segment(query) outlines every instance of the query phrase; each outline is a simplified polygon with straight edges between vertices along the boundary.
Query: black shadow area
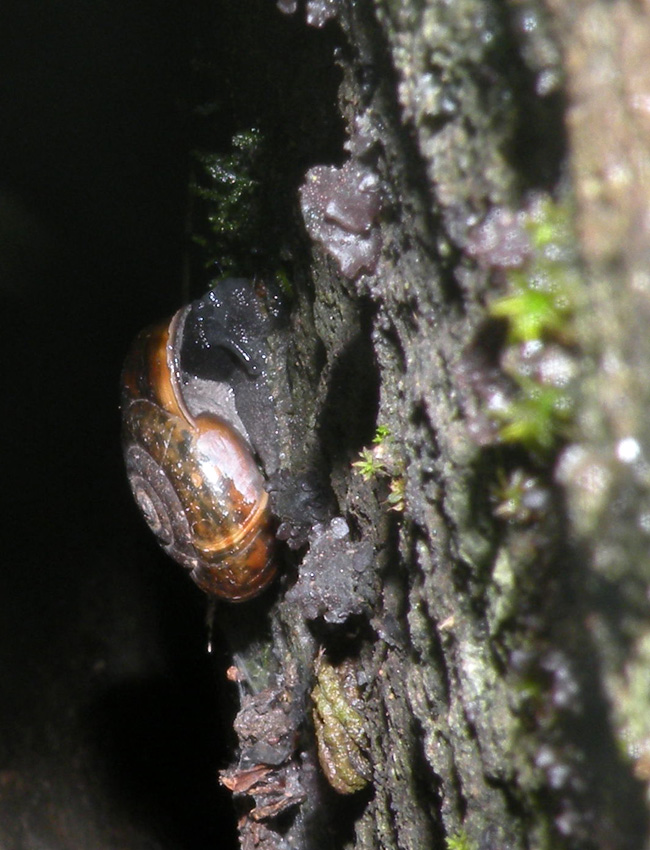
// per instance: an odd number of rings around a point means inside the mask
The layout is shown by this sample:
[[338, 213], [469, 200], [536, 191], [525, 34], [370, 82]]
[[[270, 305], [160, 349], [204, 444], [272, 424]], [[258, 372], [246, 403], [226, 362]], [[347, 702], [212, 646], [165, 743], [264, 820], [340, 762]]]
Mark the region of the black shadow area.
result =
[[136, 2], [5, 2], [0, 11], [0, 305], [3, 414], [1, 427], [3, 516], [0, 597], [0, 841], [3, 850], [30, 848], [191, 848], [234, 845], [234, 817], [228, 800], [218, 795], [216, 770], [228, 760], [227, 742], [220, 740], [219, 698], [215, 684], [224, 679], [207, 657], [203, 599], [179, 568], [160, 555], [134, 510], [125, 484], [119, 442], [118, 382], [122, 359], [135, 331], [178, 306], [186, 198], [188, 127], [186, 112], [193, 26], [199, 4], [148, 0]]
[[[106, 850], [235, 847], [234, 818], [229, 799], [219, 794], [217, 772], [232, 756], [228, 730], [234, 708], [224, 684], [227, 654], [207, 657], [203, 598], [180, 568], [160, 554], [134, 507], [125, 481], [119, 442], [118, 376], [130, 341], [139, 329], [175, 311], [183, 297], [191, 149], [229, 144], [232, 134], [259, 125], [278, 151], [258, 206], [269, 221], [291, 219], [296, 187], [307, 164], [327, 158], [321, 147], [340, 142], [341, 126], [333, 121], [337, 77], [329, 38], [278, 12], [271, 0], [137, 0], [8, 1], [0, 9], [0, 309], [3, 415], [1, 421], [3, 517], [0, 598], [0, 846], [5, 850], [39, 847]], [[210, 101], [210, 120], [199, 126], [205, 102]], [[262, 240], [257, 249], [275, 256]]]

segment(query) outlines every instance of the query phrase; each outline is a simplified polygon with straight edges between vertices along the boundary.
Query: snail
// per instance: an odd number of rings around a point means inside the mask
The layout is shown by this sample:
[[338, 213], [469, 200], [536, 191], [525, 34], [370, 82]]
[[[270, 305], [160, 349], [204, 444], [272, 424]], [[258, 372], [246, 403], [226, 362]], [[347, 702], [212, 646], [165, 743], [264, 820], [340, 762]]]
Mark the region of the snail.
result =
[[[270, 401], [263, 377], [265, 335], [269, 322], [251, 281], [228, 279], [202, 298], [179, 310], [171, 320], [140, 332], [127, 358], [122, 375], [122, 429], [124, 457], [131, 489], [143, 516], [164, 550], [187, 569], [198, 586], [210, 595], [238, 602], [259, 594], [274, 578], [273, 533], [264, 476], [258, 465], [249, 432], [238, 409], [259, 405], [260, 397]], [[257, 415], [255, 409], [247, 415], [259, 433], [268, 421], [268, 413]]]

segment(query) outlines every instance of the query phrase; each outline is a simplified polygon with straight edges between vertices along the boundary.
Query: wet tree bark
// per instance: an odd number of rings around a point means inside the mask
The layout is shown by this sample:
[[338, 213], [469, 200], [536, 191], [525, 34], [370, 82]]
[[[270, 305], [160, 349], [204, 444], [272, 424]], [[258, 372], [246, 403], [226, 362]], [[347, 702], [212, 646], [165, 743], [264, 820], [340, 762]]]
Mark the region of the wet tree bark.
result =
[[[325, 211], [351, 242], [381, 235], [380, 258], [345, 276], [332, 232], [311, 243], [299, 221], [294, 296], [288, 354], [291, 404], [280, 410], [282, 440], [293, 475], [318, 468], [346, 525], [312, 534], [310, 548], [288, 558], [288, 576], [260, 632], [258, 609], [245, 639], [239, 611], [228, 629], [239, 644], [235, 664], [256, 685], [244, 691], [239, 744], [251, 757], [225, 778], [245, 801], [240, 830], [244, 847], [466, 848], [640, 848], [648, 838], [647, 790], [650, 731], [648, 677], [648, 431], [643, 414], [648, 396], [648, 190], [649, 10], [629, 2], [399, 2], [360, 0], [340, 4], [334, 23], [344, 32], [338, 105], [349, 137], [336, 168], [346, 161], [381, 178], [382, 211], [364, 221]], [[522, 233], [515, 227], [486, 234], [479, 225], [497, 209], [530, 211], [533, 196], [569, 209], [566, 266], [577, 270], [569, 332], [542, 332], [531, 342], [563, 349], [575, 372], [571, 416], [540, 445], [515, 430], [506, 440], [493, 413], [495, 394], [517, 392], [502, 360], [511, 328], [495, 320], [490, 305], [509, 290], [507, 253]], [[259, 754], [259, 740], [281, 740], [296, 735], [296, 750], [276, 748], [274, 772]], [[267, 767], [264, 789], [245, 772], [254, 764]], [[333, 676], [335, 697], [323, 697]]]

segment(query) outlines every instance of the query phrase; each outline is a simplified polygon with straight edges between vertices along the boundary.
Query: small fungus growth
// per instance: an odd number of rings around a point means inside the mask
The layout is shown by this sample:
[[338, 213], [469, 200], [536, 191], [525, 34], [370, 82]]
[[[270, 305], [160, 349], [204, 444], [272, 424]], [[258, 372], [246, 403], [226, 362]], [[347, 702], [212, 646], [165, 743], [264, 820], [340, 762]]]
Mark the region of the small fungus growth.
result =
[[336, 259], [341, 271], [347, 278], [352, 279], [363, 271], [372, 273], [376, 267], [381, 247], [381, 239], [376, 221], [381, 209], [381, 197], [378, 177], [371, 171], [353, 160], [349, 160], [340, 168], [329, 166], [316, 166], [308, 171], [300, 190], [300, 204], [306, 228], [312, 239], [321, 244], [328, 253]]
[[342, 517], [335, 517], [329, 526], [315, 526], [310, 537], [310, 548], [303, 561], [298, 581], [287, 593], [286, 597], [289, 602], [299, 605], [305, 618], [309, 620], [323, 619], [329, 625], [343, 625], [352, 617], [370, 617], [376, 602], [375, 572], [372, 568], [374, 553], [373, 546], [368, 542], [351, 542], [348, 525]]

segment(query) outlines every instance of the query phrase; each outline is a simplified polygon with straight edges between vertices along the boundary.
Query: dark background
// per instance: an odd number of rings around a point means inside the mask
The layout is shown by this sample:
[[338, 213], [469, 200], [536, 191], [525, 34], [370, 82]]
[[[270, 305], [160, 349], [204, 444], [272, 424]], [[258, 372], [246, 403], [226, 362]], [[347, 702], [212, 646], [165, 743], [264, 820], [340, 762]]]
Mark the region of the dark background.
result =
[[[308, 57], [332, 55], [323, 35], [279, 14], [272, 3], [128, 2], [26, 0], [3, 4], [0, 20], [0, 288], [2, 319], [4, 526], [0, 575], [0, 842], [4, 850], [39, 847], [56, 848], [225, 847], [235, 839], [230, 801], [217, 786], [216, 773], [231, 757], [227, 718], [233, 696], [222, 682], [227, 652], [206, 653], [205, 601], [181, 570], [159, 553], [131, 503], [123, 473], [119, 444], [118, 374], [129, 342], [139, 328], [176, 310], [181, 300], [187, 208], [188, 152], [199, 129], [194, 108], [206, 89], [205, 76], [197, 86], [195, 58], [210, 51], [216, 90], [221, 66], [225, 85], [219, 96], [220, 142], [256, 119], [261, 102], [278, 112], [265, 81], [282, 72], [303, 79], [307, 95], [316, 82], [290, 66], [298, 44]], [[282, 115], [283, 132], [293, 132], [291, 121]], [[304, 172], [305, 162], [293, 162], [295, 175]]]
[[0, 287], [2, 302], [4, 528], [0, 594], [0, 843], [5, 848], [199, 847], [220, 844], [234, 831], [227, 801], [216, 789], [216, 769], [226, 763], [227, 752], [218, 729], [217, 673], [221, 659], [210, 659], [205, 651], [204, 602], [185, 577], [159, 554], [135, 514], [125, 487], [119, 447], [118, 386], [120, 363], [136, 329], [174, 309], [180, 296], [189, 125], [187, 113], [193, 28], [189, 3], [32, 2], [4, 5], [0, 54]]

